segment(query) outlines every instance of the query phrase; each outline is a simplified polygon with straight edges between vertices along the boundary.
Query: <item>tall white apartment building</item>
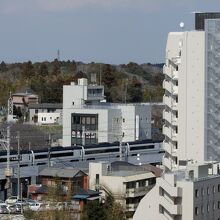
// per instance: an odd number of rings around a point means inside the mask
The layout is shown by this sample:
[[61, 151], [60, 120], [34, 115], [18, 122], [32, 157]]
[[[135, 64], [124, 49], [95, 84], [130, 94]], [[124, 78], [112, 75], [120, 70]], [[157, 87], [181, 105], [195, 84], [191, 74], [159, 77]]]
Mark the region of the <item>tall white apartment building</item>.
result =
[[187, 161], [195, 158], [199, 162], [206, 160], [205, 135], [205, 109], [206, 101], [204, 85], [205, 85], [205, 35], [204, 31], [192, 31], [190, 32], [186, 32], [170, 33], [168, 36], [166, 52], [166, 63], [164, 67], [165, 80], [164, 80], [163, 85], [165, 92], [163, 99], [165, 105], [165, 109], [163, 113], [164, 124], [163, 129], [163, 134], [165, 135], [164, 146], [166, 152], [164, 158], [163, 165], [169, 170], [179, 169], [181, 165], [185, 166]]
[[220, 121], [220, 89], [219, 85], [220, 75], [220, 20], [216, 19], [205, 19], [205, 29], [201, 31], [177, 32], [168, 34], [166, 53], [166, 62], [164, 69], [165, 79], [163, 85], [165, 92], [163, 100], [165, 105], [165, 109], [163, 115], [164, 123], [163, 132], [165, 136], [164, 144], [165, 154], [163, 160], [163, 164], [165, 168], [164, 173], [161, 178], [157, 179], [156, 185], [142, 200], [134, 216], [134, 220], [150, 220], [154, 219], [183, 220], [198, 220], [202, 219], [207, 220], [220, 220], [220, 177], [219, 173], [220, 147], [219, 141], [220, 135], [218, 128]]

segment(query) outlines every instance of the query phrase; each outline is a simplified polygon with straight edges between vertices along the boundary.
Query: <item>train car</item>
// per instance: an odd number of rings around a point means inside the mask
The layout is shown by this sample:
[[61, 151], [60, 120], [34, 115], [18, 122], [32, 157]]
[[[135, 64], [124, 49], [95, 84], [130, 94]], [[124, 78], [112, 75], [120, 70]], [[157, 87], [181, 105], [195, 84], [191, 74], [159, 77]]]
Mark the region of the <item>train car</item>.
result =
[[[156, 154], [164, 152], [161, 146], [161, 142], [157, 142], [149, 140], [143, 141], [138, 141], [127, 143], [122, 143], [121, 148], [119, 142], [111, 143], [103, 143], [95, 145], [78, 146], [70, 147], [55, 147], [47, 148], [39, 150], [34, 150], [26, 151], [22, 150], [20, 153], [20, 162], [21, 166], [25, 166], [42, 165], [46, 164], [50, 162], [56, 163], [61, 161], [72, 162], [107, 159], [111, 158], [111, 159], [115, 158], [120, 157], [120, 151], [122, 157], [128, 157], [137, 156], [137, 154]], [[9, 157], [11, 165], [16, 165], [18, 162], [18, 158], [17, 151], [11, 151]], [[7, 164], [7, 151], [0, 151], [0, 165]]]

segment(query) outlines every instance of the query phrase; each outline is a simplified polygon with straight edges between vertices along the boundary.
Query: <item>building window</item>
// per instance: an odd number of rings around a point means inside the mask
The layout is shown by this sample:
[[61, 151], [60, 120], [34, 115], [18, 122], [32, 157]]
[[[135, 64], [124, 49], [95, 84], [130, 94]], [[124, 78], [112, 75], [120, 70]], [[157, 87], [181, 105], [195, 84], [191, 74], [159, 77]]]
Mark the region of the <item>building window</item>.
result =
[[207, 195], [210, 195], [210, 189], [211, 188], [207, 187]]
[[96, 184], [99, 184], [99, 174], [96, 174]]
[[38, 112], [38, 109], [35, 109], [35, 114], [39, 113]]
[[215, 187], [214, 185], [213, 188], [213, 194], [216, 192]]
[[202, 196], [204, 196], [205, 195], [205, 191], [202, 187], [201, 192], [202, 190]]
[[125, 122], [125, 118], [123, 118], [123, 122]]
[[178, 95], [176, 98], [176, 103], [178, 103]]
[[207, 206], [207, 211], [209, 214], [210, 207], [208, 203]]
[[195, 207], [195, 215], [199, 215], [199, 211], [198, 207]]
[[213, 210], [215, 210], [215, 202], [213, 202]]
[[220, 184], [218, 184], [218, 192], [220, 192]]
[[201, 212], [203, 215], [204, 211], [204, 208], [202, 204], [201, 208]]
[[199, 190], [197, 189], [195, 189], [195, 197], [198, 198], [199, 196]]
[[[91, 144], [95, 144], [99, 141], [97, 140], [98, 122], [98, 115], [96, 114], [87, 114], [73, 113], [72, 116], [71, 126], [72, 140], [72, 146], [79, 144], [82, 144], [85, 140], [85, 143], [86, 145]], [[83, 133], [84, 130], [84, 135], [82, 135]]]
[[176, 156], [174, 159], [176, 166], [178, 162], [177, 157]]

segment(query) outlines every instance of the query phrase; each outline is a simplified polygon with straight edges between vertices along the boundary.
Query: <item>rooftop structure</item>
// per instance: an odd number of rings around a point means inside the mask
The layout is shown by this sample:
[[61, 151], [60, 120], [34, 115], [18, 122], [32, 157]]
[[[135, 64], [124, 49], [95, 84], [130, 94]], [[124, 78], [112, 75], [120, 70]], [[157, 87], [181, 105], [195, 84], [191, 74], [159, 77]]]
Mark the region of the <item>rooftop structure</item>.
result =
[[220, 17], [220, 12], [195, 12], [195, 30], [205, 30], [205, 20], [208, 19], [219, 19]]

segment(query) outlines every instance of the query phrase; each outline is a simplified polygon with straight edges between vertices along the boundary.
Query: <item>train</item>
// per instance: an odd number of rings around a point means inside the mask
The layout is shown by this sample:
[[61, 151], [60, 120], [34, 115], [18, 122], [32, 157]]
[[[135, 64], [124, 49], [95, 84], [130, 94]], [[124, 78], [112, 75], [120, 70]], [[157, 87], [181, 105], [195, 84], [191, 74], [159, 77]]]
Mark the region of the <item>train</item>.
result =
[[[48, 147], [43, 149], [35, 150], [21, 150], [19, 156], [17, 151], [14, 150], [10, 152], [9, 158], [10, 162], [10, 165], [16, 165], [20, 157], [20, 166], [25, 166], [44, 165], [48, 163], [51, 163], [59, 161], [72, 162], [87, 161], [96, 160], [117, 158], [121, 156], [125, 157], [129, 157], [136, 156], [142, 154], [160, 154], [165, 152], [162, 148], [162, 141], [143, 140], [145, 141], [139, 141], [124, 143], [120, 146], [120, 142], [108, 143], [102, 143], [94, 145], [77, 146], [67, 147]], [[5, 164], [6, 166], [7, 160], [7, 151], [0, 151], [0, 166]]]

